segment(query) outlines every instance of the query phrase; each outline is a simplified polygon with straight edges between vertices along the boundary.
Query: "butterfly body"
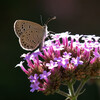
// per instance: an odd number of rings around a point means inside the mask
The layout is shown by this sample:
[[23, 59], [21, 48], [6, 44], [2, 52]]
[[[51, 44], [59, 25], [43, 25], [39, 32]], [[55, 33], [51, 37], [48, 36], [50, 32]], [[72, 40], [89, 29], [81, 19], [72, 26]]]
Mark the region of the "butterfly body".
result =
[[23, 20], [16, 20], [14, 24], [14, 30], [16, 35], [19, 39], [19, 42], [22, 48], [25, 50], [31, 51], [35, 49], [41, 44], [42, 46], [40, 46], [40, 50], [42, 48], [43, 44], [45, 38], [48, 31], [47, 30], [47, 25], [42, 26], [34, 22]]

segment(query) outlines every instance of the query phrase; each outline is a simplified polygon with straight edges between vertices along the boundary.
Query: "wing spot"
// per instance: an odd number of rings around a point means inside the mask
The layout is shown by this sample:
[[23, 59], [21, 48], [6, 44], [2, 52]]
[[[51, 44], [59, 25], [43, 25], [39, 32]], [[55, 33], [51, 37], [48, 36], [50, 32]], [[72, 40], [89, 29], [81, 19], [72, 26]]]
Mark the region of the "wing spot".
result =
[[22, 33], [23, 32], [18, 32], [18, 35], [21, 35]]
[[36, 43], [33, 39], [32, 42], [36, 44]]
[[17, 32], [21, 32], [21, 30], [17, 30]]
[[33, 32], [32, 30], [31, 32]]
[[28, 48], [29, 48], [28, 44], [27, 47]]
[[25, 43], [26, 42], [22, 42], [23, 46]]
[[30, 29], [30, 24], [29, 27]]
[[21, 33], [18, 34], [21, 35]]
[[22, 23], [22, 28], [23, 30], [24, 26]]
[[23, 45], [26, 47], [26, 44]]
[[27, 40], [31, 42], [31, 41], [27, 36]]

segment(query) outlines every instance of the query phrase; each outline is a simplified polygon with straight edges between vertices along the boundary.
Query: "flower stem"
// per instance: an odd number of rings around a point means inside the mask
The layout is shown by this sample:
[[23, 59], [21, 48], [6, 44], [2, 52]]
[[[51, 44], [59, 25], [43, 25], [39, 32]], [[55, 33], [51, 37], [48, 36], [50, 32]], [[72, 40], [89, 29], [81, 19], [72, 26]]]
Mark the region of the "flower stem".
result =
[[[75, 82], [75, 80], [70, 82], [72, 82], [64, 83], [63, 85], [67, 85], [68, 86], [69, 94], [65, 93], [64, 91], [61, 91], [61, 90], [57, 90], [57, 92], [55, 92], [63, 96], [67, 97], [65, 100], [77, 100], [78, 97], [81, 93], [80, 93], [84, 85], [84, 86], [88, 79], [90, 78], [83, 79], [77, 89], [76, 92], [74, 91], [74, 87], [73, 87]], [[83, 93], [83, 92], [82, 93]]]
[[55, 92], [63, 96], [68, 97], [69, 97], [69, 94], [68, 94], [64, 92], [59, 89], [60, 90], [58, 90]]
[[[70, 96], [70, 100], [77, 100], [77, 96], [75, 96], [73, 85], [75, 85], [73, 83], [69, 83], [68, 86], [68, 88]], [[65, 100], [67, 100], [66, 98]]]
[[88, 78], [84, 79], [83, 79], [80, 84], [75, 93], [75, 95], [77, 98], [79, 94], [80, 96], [80, 92], [84, 86], [88, 79]]
[[74, 96], [74, 91], [73, 84], [69, 84], [68, 87], [70, 96]]

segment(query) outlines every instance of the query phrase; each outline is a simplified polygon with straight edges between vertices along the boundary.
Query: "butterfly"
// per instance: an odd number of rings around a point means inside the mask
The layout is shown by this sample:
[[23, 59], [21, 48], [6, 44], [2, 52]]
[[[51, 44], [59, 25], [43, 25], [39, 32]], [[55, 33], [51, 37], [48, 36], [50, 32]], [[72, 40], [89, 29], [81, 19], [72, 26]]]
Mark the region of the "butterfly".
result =
[[48, 29], [47, 25], [49, 21], [50, 22], [52, 20], [56, 19], [55, 15], [54, 17], [48, 20], [47, 23], [43, 25], [43, 26], [37, 23], [25, 20], [16, 20], [14, 24], [14, 29], [15, 33], [19, 40], [20, 45], [24, 50], [31, 51], [35, 50], [39, 45], [39, 49], [42, 50], [42, 48], [44, 45], [44, 41], [48, 32], [47, 27]]

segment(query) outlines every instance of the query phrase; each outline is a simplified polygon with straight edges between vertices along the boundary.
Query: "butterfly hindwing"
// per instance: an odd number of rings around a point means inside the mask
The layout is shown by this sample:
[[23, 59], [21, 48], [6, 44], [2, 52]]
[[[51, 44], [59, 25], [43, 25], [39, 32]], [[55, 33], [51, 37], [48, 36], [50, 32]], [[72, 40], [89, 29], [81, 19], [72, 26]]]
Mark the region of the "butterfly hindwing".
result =
[[[41, 42], [43, 37], [42, 36], [38, 36], [37, 32], [34, 30], [28, 30], [22, 34], [19, 39], [20, 44], [22, 48], [29, 51], [33, 50], [37, 48]], [[41, 34], [43, 33], [43, 30], [40, 31], [42, 31]]]

